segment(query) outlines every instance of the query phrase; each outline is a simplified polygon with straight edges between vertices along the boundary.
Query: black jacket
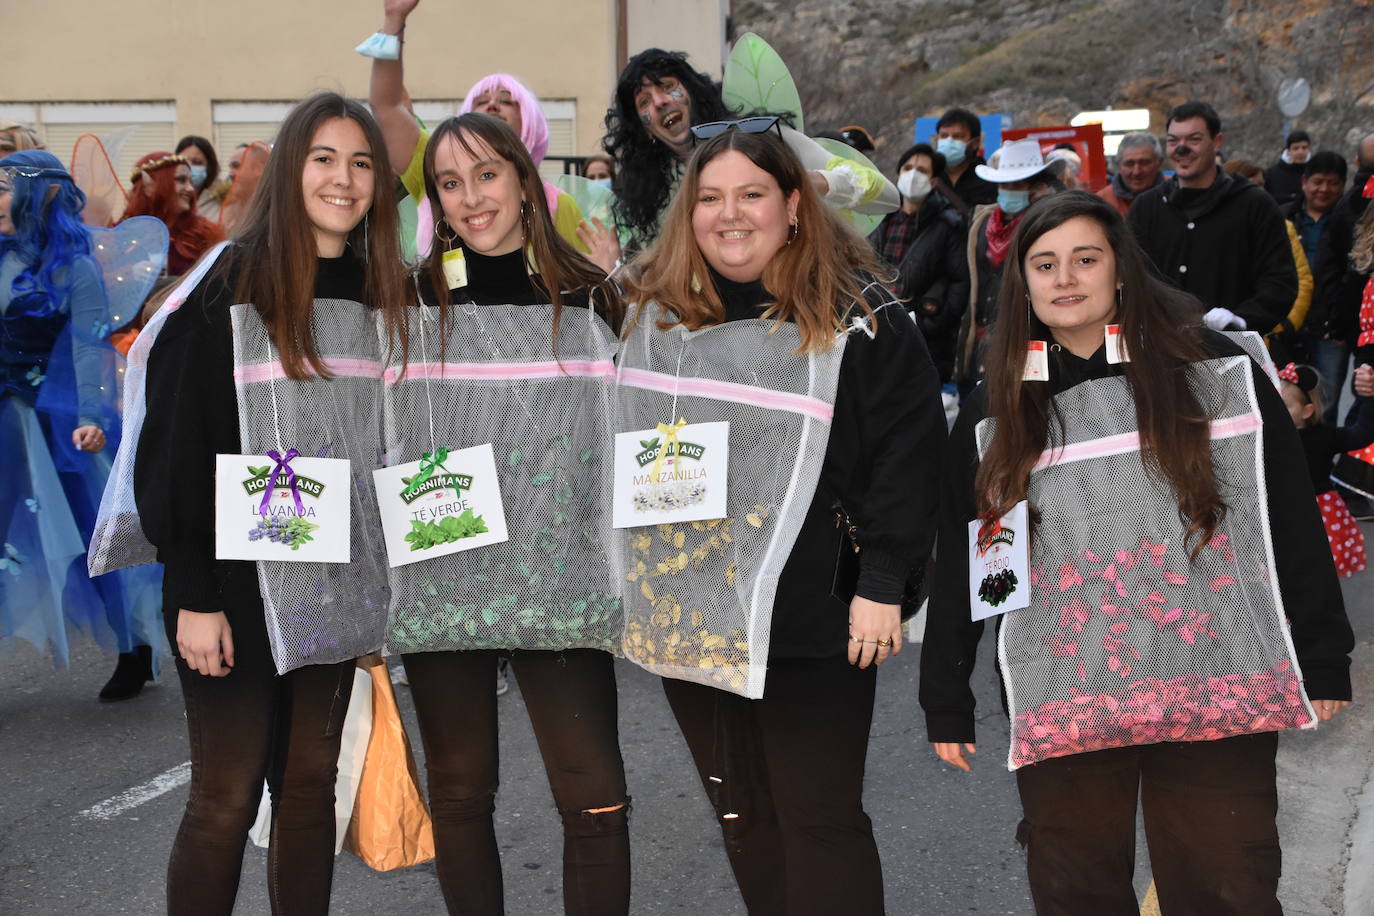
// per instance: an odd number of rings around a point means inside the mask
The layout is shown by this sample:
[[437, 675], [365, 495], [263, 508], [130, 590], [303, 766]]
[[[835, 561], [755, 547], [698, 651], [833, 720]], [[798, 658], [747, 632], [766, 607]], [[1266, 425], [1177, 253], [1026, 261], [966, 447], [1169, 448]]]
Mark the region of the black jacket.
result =
[[[1251, 366], [1263, 426], [1262, 437], [1270, 529], [1280, 591], [1308, 694], [1311, 699], [1350, 699], [1349, 655], [1355, 643], [1312, 487], [1304, 451], [1284, 402], [1258, 365]], [[967, 523], [977, 516], [974, 483], [979, 461], [975, 437], [976, 426], [986, 415], [986, 385], [982, 385], [966, 400], [948, 442], [940, 511], [938, 560], [921, 656], [920, 701], [925, 713], [930, 742], [974, 742], [975, 700], [969, 682], [985, 622], [970, 621]], [[1052, 352], [1049, 384], [1056, 394], [1089, 380], [1123, 374], [1122, 366], [1107, 364], [1103, 346], [1090, 359], [1082, 360], [1065, 350]], [[1243, 351], [1224, 336], [1204, 330], [1202, 343], [1213, 356], [1239, 355]]]
[[[836, 525], [833, 507], [838, 500], [859, 530], [860, 555], [857, 594], [881, 603], [899, 604], [908, 575], [927, 560], [934, 542], [941, 453], [947, 431], [935, 373], [921, 335], [903, 308], [890, 306], [881, 310], [873, 338], [861, 332], [849, 333], [841, 363], [833, 417], [818, 488], [777, 584], [771, 633], [770, 658], [822, 658], [843, 655], [848, 649], [848, 606], [832, 596], [838, 557], [845, 535]], [[712, 271], [711, 277], [726, 309], [726, 320], [755, 320], [771, 299], [761, 283], [735, 284]], [[887, 296], [869, 294], [869, 305], [877, 307]]]
[[1280, 159], [1266, 170], [1264, 188], [1280, 207], [1289, 205], [1301, 195], [1302, 191], [1301, 185], [1306, 163], [1287, 163]]
[[1142, 248], [1166, 281], [1198, 297], [1206, 308], [1225, 307], [1245, 321], [1248, 329], [1266, 332], [1287, 316], [1298, 293], [1297, 272], [1284, 221], [1276, 204], [1263, 190], [1241, 177], [1227, 176], [1219, 170], [1217, 180], [1206, 190], [1181, 189], [1175, 177], [1137, 197], [1126, 218]]
[[1355, 271], [1349, 263], [1349, 255], [1354, 237], [1354, 226], [1363, 214], [1368, 201], [1363, 195], [1363, 188], [1374, 174], [1371, 170], [1363, 169], [1356, 173], [1353, 185], [1331, 210], [1313, 270], [1315, 285], [1312, 309], [1305, 326], [1317, 330], [1325, 329], [1333, 338], [1353, 344], [1358, 337], [1358, 318], [1362, 292], [1368, 275]]
[[969, 282], [965, 253], [966, 219], [936, 191], [928, 197], [917, 217], [916, 235], [896, 268], [898, 273], [897, 293], [917, 318], [942, 381], [948, 381], [952, 372], [959, 324], [967, 305]]
[[996, 203], [998, 194], [998, 185], [982, 178], [976, 174], [976, 165], [986, 164], [983, 157], [974, 155], [969, 161], [968, 166], [952, 185], [948, 182], [948, 174], [941, 176], [936, 183], [936, 187], [956, 209], [967, 217], [976, 206]]

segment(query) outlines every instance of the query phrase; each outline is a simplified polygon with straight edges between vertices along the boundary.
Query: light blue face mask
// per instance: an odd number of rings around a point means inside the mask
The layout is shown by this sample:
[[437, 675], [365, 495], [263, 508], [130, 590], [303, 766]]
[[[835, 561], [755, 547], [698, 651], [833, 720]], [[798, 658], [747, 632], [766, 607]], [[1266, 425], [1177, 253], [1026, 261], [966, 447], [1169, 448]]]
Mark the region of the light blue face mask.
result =
[[965, 142], [949, 137], [938, 139], [937, 152], [944, 156], [948, 166], [956, 166], [963, 162], [967, 153], [967, 147]]
[[199, 165], [190, 165], [189, 168], [191, 180], [193, 184], [196, 188], [200, 188], [203, 184], [207, 176], [207, 170], [205, 166]]
[[1026, 209], [1030, 203], [1030, 192], [1026, 190], [1015, 190], [999, 189], [997, 203], [1000, 209], [1009, 216], [1017, 215]]
[[593, 183], [608, 188], [612, 187], [612, 179], [608, 177], [604, 177], [606, 178], [590, 179]]

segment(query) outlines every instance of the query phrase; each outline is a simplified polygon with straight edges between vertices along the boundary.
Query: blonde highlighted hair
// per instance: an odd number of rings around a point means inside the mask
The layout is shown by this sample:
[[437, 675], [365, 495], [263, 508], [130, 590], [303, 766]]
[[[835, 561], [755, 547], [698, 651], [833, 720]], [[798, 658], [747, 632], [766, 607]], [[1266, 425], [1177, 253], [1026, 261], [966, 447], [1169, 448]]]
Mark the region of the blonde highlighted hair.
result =
[[696, 241], [692, 221], [699, 194], [701, 172], [715, 157], [734, 149], [774, 178], [784, 196], [799, 192], [796, 237], [771, 257], [760, 279], [774, 299], [762, 317], [795, 323], [801, 335], [800, 353], [827, 351], [844, 330], [844, 319], [854, 305], [871, 317], [872, 311], [863, 294], [870, 280], [886, 272], [869, 245], [822, 203], [798, 157], [776, 134], [729, 130], [699, 144], [688, 162], [677, 194], [666, 215], [659, 238], [636, 262], [627, 279], [630, 300], [642, 303], [652, 301], [673, 314], [660, 320], [661, 329], [680, 325], [693, 330], [725, 321], [725, 307], [709, 278], [707, 262]]

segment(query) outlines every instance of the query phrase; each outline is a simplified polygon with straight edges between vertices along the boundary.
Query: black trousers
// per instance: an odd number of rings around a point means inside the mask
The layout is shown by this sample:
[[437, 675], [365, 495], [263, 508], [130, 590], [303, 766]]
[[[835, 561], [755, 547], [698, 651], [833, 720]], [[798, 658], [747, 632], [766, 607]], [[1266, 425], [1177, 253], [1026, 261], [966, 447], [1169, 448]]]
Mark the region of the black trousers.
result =
[[273, 915], [328, 914], [334, 862], [335, 831], [334, 790], [342, 726], [351, 694], [355, 661], [308, 666], [277, 677], [265, 646], [236, 645], [236, 668], [222, 679], [200, 675], [178, 658], [176, 663], [185, 701], [192, 767], [190, 794], [169, 860], [167, 884], [168, 913], [172, 916], [231, 916], [236, 896], [247, 835], [255, 819], [265, 778], [270, 785], [272, 798], [272, 835], [268, 858], [268, 891]]
[[[497, 697], [494, 682], [499, 654], [508, 655], [529, 715], [563, 826], [563, 903], [568, 916], [612, 916], [629, 913], [630, 863], [628, 826], [629, 800], [618, 739], [617, 698], [612, 656], [599, 650], [577, 649], [560, 651], [457, 651], [407, 654], [403, 657], [424, 745], [439, 881], [449, 912], [466, 916], [497, 916], [504, 913], [502, 873], [493, 824], [494, 804], [499, 782]], [[590, 810], [616, 808], [594, 814]]]
[[1039, 916], [1138, 916], [1138, 907], [1132, 885], [1136, 839], [1136, 801], [1139, 794], [1148, 848], [1160, 906], [1164, 916], [1265, 916], [1282, 912], [1276, 896], [1282, 861], [1277, 830], [1276, 733], [1263, 733], [1213, 741], [1173, 742], [1098, 751], [1053, 759], [1016, 771], [1024, 815], [1018, 837], [1027, 848], [1030, 887]]
[[881, 865], [870, 821], [862, 806], [863, 779], [876, 684], [876, 666], [860, 670], [840, 658], [770, 661], [764, 697], [757, 701], [683, 680], [663, 679], [664, 689], [722, 827], [727, 854], [750, 916], [835, 916], [867, 916], [884, 913]]

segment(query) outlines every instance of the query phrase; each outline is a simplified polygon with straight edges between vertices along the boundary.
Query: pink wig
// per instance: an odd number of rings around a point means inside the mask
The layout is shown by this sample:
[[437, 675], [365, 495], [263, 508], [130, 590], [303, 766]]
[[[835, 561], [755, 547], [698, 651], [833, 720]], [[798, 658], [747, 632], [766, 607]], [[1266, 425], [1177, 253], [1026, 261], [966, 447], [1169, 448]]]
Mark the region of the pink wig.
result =
[[[461, 115], [473, 111], [475, 99], [488, 92], [507, 90], [519, 105], [521, 116], [520, 138], [537, 166], [541, 163], [547, 152], [549, 137], [548, 125], [537, 97], [516, 78], [506, 73], [495, 73], [482, 78], [470, 89], [459, 111]], [[433, 213], [427, 198], [418, 201], [417, 248], [421, 256], [427, 256], [432, 248], [434, 223]], [[560, 191], [554, 186], [544, 181], [547, 202], [551, 216], [556, 212]]]

